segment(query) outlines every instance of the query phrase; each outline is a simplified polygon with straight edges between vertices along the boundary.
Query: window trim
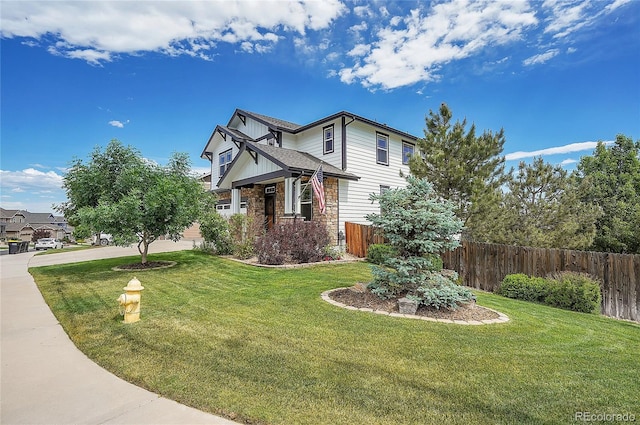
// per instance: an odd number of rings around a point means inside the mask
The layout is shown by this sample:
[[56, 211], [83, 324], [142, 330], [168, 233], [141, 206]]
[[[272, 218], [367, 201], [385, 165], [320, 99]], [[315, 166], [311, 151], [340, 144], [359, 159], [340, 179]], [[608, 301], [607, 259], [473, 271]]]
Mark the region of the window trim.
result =
[[[389, 164], [389, 150], [390, 140], [389, 135], [384, 133], [378, 132], [376, 132], [376, 163], [380, 165], [384, 165], [388, 166]], [[380, 138], [381, 136], [386, 139], [386, 148], [384, 149], [380, 148], [379, 144]], [[379, 158], [379, 151], [383, 151], [385, 152], [386, 160], [385, 162], [380, 161]]]
[[[409, 161], [411, 157], [415, 154], [415, 148], [416, 148], [415, 144], [402, 140], [402, 164], [405, 165], [409, 165]], [[405, 154], [404, 149], [405, 151], [405, 146], [410, 146], [412, 150], [412, 155], [408, 157], [410, 158], [405, 158]]]
[[[313, 207], [314, 193], [310, 184], [309, 184], [300, 192], [299, 207], [299, 212], [298, 214], [306, 220], [307, 218], [302, 215], [302, 209], [303, 205], [308, 205], [309, 211], [310, 216], [307, 221], [313, 221]], [[309, 195], [309, 199], [303, 201], [304, 195], [308, 191]]]
[[[218, 167], [219, 177], [222, 177], [224, 174], [228, 169], [233, 159], [232, 151], [232, 147], [220, 153], [219, 156]], [[224, 163], [220, 163], [220, 159], [224, 158], [225, 159]], [[228, 160], [229, 161], [226, 161], [227, 155], [228, 154], [230, 154]]]
[[[323, 127], [323, 154], [327, 154], [334, 153], [335, 149], [335, 131], [334, 124], [333, 124]], [[331, 137], [330, 139], [326, 137], [326, 131], [331, 128]], [[327, 142], [330, 141], [331, 143], [331, 149], [327, 149]]]

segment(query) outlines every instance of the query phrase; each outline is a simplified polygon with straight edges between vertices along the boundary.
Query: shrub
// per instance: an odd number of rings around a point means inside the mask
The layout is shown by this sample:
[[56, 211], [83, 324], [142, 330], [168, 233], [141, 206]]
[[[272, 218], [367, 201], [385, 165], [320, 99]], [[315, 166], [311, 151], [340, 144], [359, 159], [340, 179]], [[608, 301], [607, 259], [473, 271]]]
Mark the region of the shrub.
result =
[[367, 260], [371, 263], [380, 265], [384, 264], [387, 259], [393, 257], [397, 255], [394, 249], [390, 245], [384, 244], [373, 244], [368, 247], [367, 254]]
[[216, 210], [212, 210], [200, 217], [200, 230], [205, 242], [201, 245], [201, 249], [212, 254], [226, 255], [233, 253], [233, 244], [231, 238], [228, 221], [220, 214]]
[[264, 236], [257, 238], [254, 247], [259, 262], [265, 264], [282, 264], [287, 261], [298, 263], [304, 263], [321, 261], [325, 254], [325, 249], [331, 239], [326, 228], [322, 223], [296, 220], [274, 225]]
[[448, 278], [439, 273], [431, 272], [427, 285], [420, 286], [416, 291], [417, 295], [409, 296], [412, 299], [416, 300], [422, 305], [434, 307], [437, 309], [444, 308], [455, 310], [460, 303], [468, 302], [476, 298], [469, 289], [463, 286], [456, 285]]
[[51, 236], [51, 232], [47, 230], [43, 229], [38, 229], [33, 232], [31, 240], [33, 242], [37, 242], [38, 239], [45, 238], [50, 238]]
[[250, 216], [243, 214], [233, 214], [229, 220], [229, 233], [231, 238], [233, 255], [241, 259], [246, 259], [251, 258], [254, 254], [254, 244], [257, 236], [263, 233], [263, 228], [261, 223]]
[[341, 259], [343, 255], [343, 251], [342, 251], [338, 248], [327, 245], [324, 249], [323, 257], [323, 261], [339, 260]]
[[534, 302], [543, 302], [548, 293], [548, 285], [545, 279], [543, 278], [530, 277], [524, 274], [514, 274], [510, 275], [507, 275], [503, 280], [500, 287], [497, 292], [499, 294], [509, 298], [517, 299]]
[[542, 303], [555, 307], [579, 312], [596, 313], [600, 312], [601, 295], [599, 283], [586, 274], [570, 272], [562, 272], [551, 275], [547, 278], [529, 277], [523, 274], [515, 274], [506, 276], [497, 292], [501, 295], [511, 298]]
[[550, 282], [549, 291], [545, 299], [545, 303], [552, 306], [579, 312], [590, 313], [600, 313], [601, 295], [600, 284], [590, 276], [582, 273], [568, 272], [560, 272], [550, 276], [548, 280]]

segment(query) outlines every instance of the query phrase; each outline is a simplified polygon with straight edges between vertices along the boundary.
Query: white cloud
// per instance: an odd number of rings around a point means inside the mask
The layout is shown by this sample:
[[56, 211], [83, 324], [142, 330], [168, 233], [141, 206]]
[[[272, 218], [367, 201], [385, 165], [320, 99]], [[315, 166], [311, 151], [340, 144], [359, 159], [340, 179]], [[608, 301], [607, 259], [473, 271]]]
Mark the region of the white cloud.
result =
[[359, 17], [370, 18], [374, 17], [374, 13], [368, 5], [366, 6], [357, 6], [353, 8], [353, 12], [355, 15]]
[[559, 164], [562, 166], [564, 166], [576, 163], [578, 162], [577, 160], [570, 158], [564, 160]]
[[359, 57], [364, 56], [369, 53], [371, 49], [370, 45], [363, 44], [359, 44], [355, 46], [354, 47], [354, 48], [347, 53], [348, 54], [346, 55]]
[[114, 127], [120, 128], [124, 128], [124, 123], [123, 123], [120, 121], [116, 120], [112, 120], [111, 122], [110, 120], [108, 124]]
[[78, 58], [94, 65], [110, 61], [120, 54], [134, 54], [153, 51], [171, 55], [185, 54], [206, 59], [211, 59], [211, 51], [220, 42], [239, 44], [244, 42], [259, 43], [253, 46], [253, 51], [264, 52], [280, 39], [278, 34], [291, 33], [304, 35], [306, 31], [325, 29], [337, 18], [346, 13], [346, 6], [339, 0], [310, 1], [302, 0], [286, 2], [272, 1], [176, 1], [106, 2], [90, 1], [22, 2], [16, 1], [3, 3], [0, 23], [1, 37], [25, 37], [31, 39], [27, 42], [46, 45], [51, 53], [71, 58]]
[[538, 54], [528, 58], [523, 61], [523, 65], [528, 66], [536, 65], [538, 64], [542, 64], [548, 61], [559, 54], [559, 49], [551, 49], [543, 53]]
[[367, 22], [363, 21], [360, 24], [352, 25], [348, 30], [356, 34], [360, 34], [359, 33], [367, 30], [368, 29], [368, 25]]
[[[562, 146], [548, 148], [532, 151], [519, 151], [504, 155], [506, 160], [517, 160], [527, 158], [531, 158], [539, 156], [562, 154], [585, 151], [593, 151], [596, 147], [598, 142], [580, 142], [578, 143], [574, 143]], [[605, 141], [604, 144], [610, 144], [615, 143], [612, 141]]]
[[607, 4], [604, 0], [594, 2], [589, 0], [545, 0], [542, 4], [542, 9], [547, 15], [545, 22], [544, 32], [548, 34], [552, 34], [554, 39], [562, 39], [583, 28], [591, 25], [602, 16], [610, 13], [622, 6], [630, 2], [630, 0], [615, 0]]
[[0, 170], [0, 184], [3, 191], [7, 189], [11, 191], [20, 190], [25, 192], [29, 192], [47, 190], [62, 190], [62, 176], [54, 171], [49, 171], [45, 172], [37, 170], [34, 168], [27, 168], [21, 171], [14, 171]]
[[[340, 75], [342, 82], [349, 83], [359, 80], [365, 87], [379, 87], [390, 89], [413, 84], [420, 81], [432, 81], [438, 78], [436, 73], [444, 64], [477, 54], [487, 48], [509, 43], [521, 38], [524, 30], [539, 23], [535, 15], [526, 2], [504, 2], [486, 1], [471, 3], [465, 0], [453, 0], [449, 2], [436, 4], [426, 14], [420, 9], [414, 10], [400, 21], [393, 19], [390, 26], [379, 29], [375, 35], [377, 39], [370, 47], [369, 53], [361, 59], [357, 59], [353, 66], [342, 69]], [[364, 50], [359, 46], [358, 52]]]

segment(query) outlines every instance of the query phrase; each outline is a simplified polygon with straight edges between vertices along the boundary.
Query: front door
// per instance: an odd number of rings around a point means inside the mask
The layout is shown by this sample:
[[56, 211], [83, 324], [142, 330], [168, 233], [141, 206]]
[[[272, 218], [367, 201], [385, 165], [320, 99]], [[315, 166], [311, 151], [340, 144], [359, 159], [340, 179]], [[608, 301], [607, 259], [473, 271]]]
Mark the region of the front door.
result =
[[275, 194], [265, 194], [265, 221], [266, 229], [268, 230], [272, 228], [275, 222], [275, 201], [276, 197]]

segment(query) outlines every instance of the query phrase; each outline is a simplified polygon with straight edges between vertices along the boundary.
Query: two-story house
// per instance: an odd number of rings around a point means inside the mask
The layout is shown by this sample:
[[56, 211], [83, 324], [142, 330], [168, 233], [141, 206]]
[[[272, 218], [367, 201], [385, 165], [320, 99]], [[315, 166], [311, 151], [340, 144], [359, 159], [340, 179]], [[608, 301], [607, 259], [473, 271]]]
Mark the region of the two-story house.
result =
[[[334, 241], [339, 241], [344, 234], [345, 222], [366, 223], [365, 215], [379, 211], [379, 206], [368, 200], [371, 193], [380, 193], [389, 188], [404, 187], [406, 183], [399, 173], [409, 174], [408, 160], [414, 154], [417, 137], [402, 131], [346, 111], [339, 112], [305, 125], [301, 125], [236, 108], [227, 125], [218, 125], [209, 138], [200, 157], [211, 161], [211, 190], [217, 193], [220, 199], [217, 209], [223, 214], [245, 213], [265, 222], [266, 226], [294, 218], [324, 222]], [[321, 165], [323, 169], [326, 211], [322, 215], [308, 180]]]
[[44, 230], [49, 232], [52, 238], [63, 239], [72, 237], [73, 227], [68, 225], [65, 218], [61, 216], [55, 216], [50, 213], [32, 213], [25, 210], [7, 210], [0, 207], [0, 239], [14, 239], [26, 241], [30, 241], [35, 230]]

